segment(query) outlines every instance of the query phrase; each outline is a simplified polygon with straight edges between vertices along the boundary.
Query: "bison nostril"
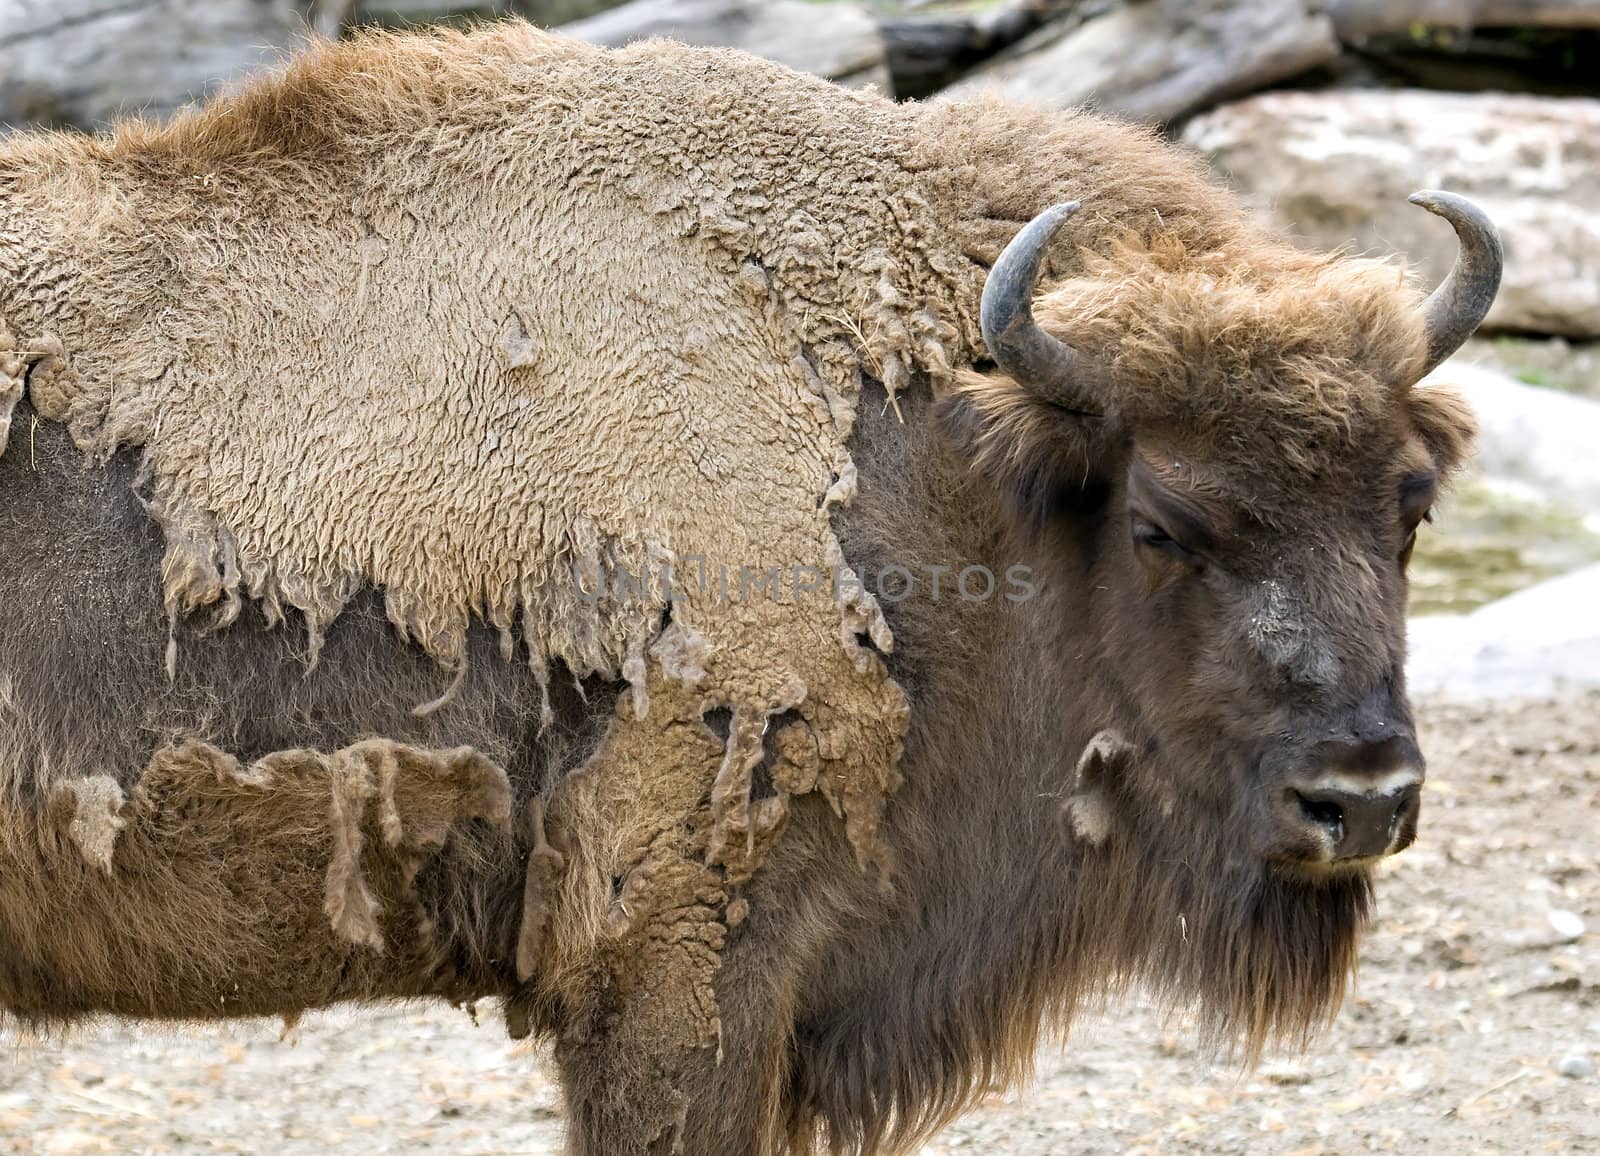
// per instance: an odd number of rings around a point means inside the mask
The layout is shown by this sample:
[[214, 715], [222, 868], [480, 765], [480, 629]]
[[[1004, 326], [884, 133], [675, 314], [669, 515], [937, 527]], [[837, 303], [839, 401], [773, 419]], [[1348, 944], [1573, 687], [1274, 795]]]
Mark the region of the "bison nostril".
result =
[[1294, 793], [1302, 816], [1310, 822], [1326, 828], [1336, 840], [1340, 837], [1344, 823], [1344, 812], [1338, 803], [1326, 800], [1310, 798], [1297, 791]]
[[1409, 793], [1402, 797], [1391, 817], [1388, 827], [1388, 833], [1391, 839], [1397, 834], [1404, 818], [1409, 811], [1412, 800], [1415, 796]]
[[1375, 782], [1388, 790], [1348, 790], [1347, 776], [1325, 775], [1315, 782], [1288, 788], [1283, 797], [1281, 817], [1291, 830], [1290, 838], [1302, 846], [1308, 838], [1316, 849], [1308, 854], [1319, 861], [1363, 860], [1380, 857], [1412, 841], [1419, 804], [1420, 773], [1411, 772], [1404, 781], [1395, 775]]

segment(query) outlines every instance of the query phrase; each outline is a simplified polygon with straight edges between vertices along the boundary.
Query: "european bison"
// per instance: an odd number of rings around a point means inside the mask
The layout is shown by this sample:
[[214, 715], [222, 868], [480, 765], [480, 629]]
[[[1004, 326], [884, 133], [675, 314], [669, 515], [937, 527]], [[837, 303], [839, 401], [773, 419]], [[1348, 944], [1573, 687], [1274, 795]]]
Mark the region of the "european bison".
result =
[[653, 43], [608, 53], [509, 23], [465, 34], [376, 35], [314, 47], [278, 74], [163, 126], [126, 122], [108, 136], [16, 135], [0, 143], [0, 409], [9, 420], [0, 481], [0, 1005], [19, 1021], [256, 1015], [400, 995], [502, 1000], [511, 1032], [553, 1035], [578, 1153], [904, 1150], [992, 1086], [1024, 1075], [1041, 1028], [1133, 983], [1198, 1012], [1210, 1036], [1252, 1053], [1274, 1035], [1301, 1041], [1338, 1006], [1370, 899], [1370, 865], [1414, 838], [1422, 773], [1403, 682], [1405, 567], [1419, 525], [1470, 443], [1472, 418], [1453, 394], [1413, 385], [1474, 330], [1498, 284], [1499, 244], [1481, 212], [1445, 193], [1419, 195], [1462, 239], [1457, 271], [1427, 299], [1389, 262], [1302, 253], [1257, 230], [1195, 164], [1145, 132], [1089, 116], [983, 103], [894, 106], [734, 53]]

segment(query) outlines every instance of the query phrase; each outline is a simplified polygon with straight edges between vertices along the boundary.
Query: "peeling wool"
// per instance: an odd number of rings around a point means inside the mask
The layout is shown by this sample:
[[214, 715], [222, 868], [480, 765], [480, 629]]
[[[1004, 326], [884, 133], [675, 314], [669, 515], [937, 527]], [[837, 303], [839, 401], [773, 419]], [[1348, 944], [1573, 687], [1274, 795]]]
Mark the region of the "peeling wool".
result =
[[651, 648], [651, 654], [659, 660], [663, 674], [682, 683], [686, 688], [693, 689], [707, 678], [707, 666], [711, 660], [712, 648], [704, 636], [678, 619], [664, 629]]
[[[379, 923], [381, 907], [361, 869], [364, 829], [369, 803], [375, 803], [378, 828], [384, 844], [400, 858], [403, 888], [408, 892], [423, 861], [440, 848], [451, 825], [478, 818], [508, 829], [512, 790], [503, 770], [470, 747], [441, 752], [423, 751], [382, 739], [373, 738], [325, 757], [306, 752], [272, 754], [245, 773], [256, 776], [263, 785], [270, 783], [275, 763], [315, 757], [327, 770], [330, 785], [328, 823], [332, 844], [323, 906], [337, 937], [381, 952], [385, 946]], [[414, 778], [431, 778], [456, 786], [455, 802], [442, 813], [417, 813], [402, 819], [396, 793], [403, 772]], [[424, 936], [429, 932], [425, 915], [419, 923]]]
[[516, 953], [516, 972], [520, 981], [527, 982], [536, 971], [554, 892], [554, 884], [564, 867], [566, 860], [560, 849], [549, 840], [545, 824], [545, 809], [542, 800], [535, 799], [529, 801], [521, 817], [521, 840], [528, 849], [523, 898]]
[[4, 453], [8, 442], [13, 412], [17, 403], [23, 396], [28, 364], [17, 347], [16, 339], [10, 333], [0, 328], [0, 453]]
[[[44, 247], [67, 246], [88, 282], [72, 288], [98, 304], [91, 316], [29, 294], [0, 299], [0, 313], [35, 337], [30, 396], [43, 416], [66, 422], [85, 453], [143, 446], [145, 504], [167, 539], [161, 575], [167, 616], [228, 627], [252, 598], [272, 625], [300, 622], [313, 675], [326, 631], [361, 588], [381, 587], [391, 623], [441, 664], [440, 695], [417, 711], [446, 710], [466, 676], [466, 627], [481, 618], [546, 679], [550, 664], [630, 683], [632, 723], [655, 734], [711, 695], [762, 718], [783, 709], [791, 687], [829, 687], [823, 780], [845, 814], [864, 865], [885, 860], [869, 838], [895, 776], [905, 706], [858, 631], [884, 651], [893, 643], [871, 593], [857, 589], [842, 612], [824, 592], [778, 609], [718, 586], [678, 582], [673, 612], [695, 626], [660, 631], [667, 594], [651, 577], [700, 557], [718, 572], [763, 574], [838, 556], [828, 512], [847, 497], [854, 470], [844, 446], [865, 372], [903, 389], [914, 374], [948, 375], [947, 343], [982, 281], [975, 266], [921, 247], [929, 210], [908, 161], [916, 137], [901, 125], [887, 157], [871, 139], [894, 112], [737, 55], [654, 45], [608, 54], [513, 23], [467, 35], [376, 37], [314, 48], [286, 70], [166, 127], [124, 124], [111, 139], [22, 142], [0, 165], [23, 186], [11, 208], [47, 209], [65, 231], [43, 225]], [[848, 236], [815, 199], [817, 176], [855, 165], [881, 186], [882, 198]], [[327, 902], [355, 935], [369, 926], [359, 891], [343, 883]], [[788, 145], [821, 114], [833, 128], [797, 163]], [[44, 175], [30, 149], [60, 148], [64, 180]], [[652, 690], [653, 667], [696, 694], [664, 699]], [[80, 181], [94, 187], [93, 222], [71, 218]], [[132, 248], [146, 267], [113, 272], [102, 256]], [[771, 86], [781, 80], [793, 99], [772, 119]], [[360, 794], [345, 799], [341, 830], [359, 820]], [[204, 242], [169, 246], [152, 239], [199, 234]], [[168, 673], [184, 659], [172, 642]]]
[[108, 874], [112, 871], [114, 853], [117, 837], [126, 824], [120, 813], [126, 798], [119, 785], [107, 776], [94, 776], [57, 785], [56, 793], [71, 798], [74, 808], [69, 828], [70, 835], [88, 862]]

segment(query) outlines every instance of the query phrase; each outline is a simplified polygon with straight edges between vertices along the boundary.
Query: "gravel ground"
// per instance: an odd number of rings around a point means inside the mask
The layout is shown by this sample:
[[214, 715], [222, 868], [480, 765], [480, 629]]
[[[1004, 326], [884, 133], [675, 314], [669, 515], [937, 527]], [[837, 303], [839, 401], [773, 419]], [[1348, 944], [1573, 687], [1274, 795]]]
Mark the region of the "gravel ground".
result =
[[[1321, 1154], [1374, 1151], [1493, 1152], [1600, 1152], [1600, 812], [1600, 695], [1565, 702], [1425, 709], [1431, 767], [1422, 841], [1385, 867], [1376, 927], [1367, 942], [1359, 985], [1333, 1029], [1304, 1056], [1275, 1057], [1248, 1074], [1213, 1063], [1195, 1051], [1191, 1032], [1133, 1003], [1079, 1023], [1068, 1048], [1042, 1051], [1035, 1084], [987, 1103], [952, 1126], [924, 1150], [927, 1154], [985, 1150], [1034, 1156], [1115, 1151]], [[280, 1024], [255, 1021], [181, 1031], [108, 1024], [55, 1041], [5, 1039], [0, 1058], [0, 1151], [15, 1153], [387, 1152], [546, 1153], [558, 1151], [562, 1129], [557, 1090], [539, 1054], [508, 1042], [492, 1015], [477, 1027], [459, 1010], [415, 1007], [311, 1015], [285, 1040]]]

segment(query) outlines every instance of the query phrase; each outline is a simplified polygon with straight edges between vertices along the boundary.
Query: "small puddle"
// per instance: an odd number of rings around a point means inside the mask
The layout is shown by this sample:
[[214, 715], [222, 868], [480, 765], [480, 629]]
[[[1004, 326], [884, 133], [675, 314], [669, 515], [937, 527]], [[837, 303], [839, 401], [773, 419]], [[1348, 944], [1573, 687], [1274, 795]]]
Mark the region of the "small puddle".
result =
[[1509, 594], [1600, 559], [1600, 528], [1586, 522], [1580, 515], [1504, 485], [1473, 478], [1460, 483], [1441, 501], [1433, 524], [1422, 528], [1410, 570], [1410, 611], [1413, 615], [1466, 613]]

